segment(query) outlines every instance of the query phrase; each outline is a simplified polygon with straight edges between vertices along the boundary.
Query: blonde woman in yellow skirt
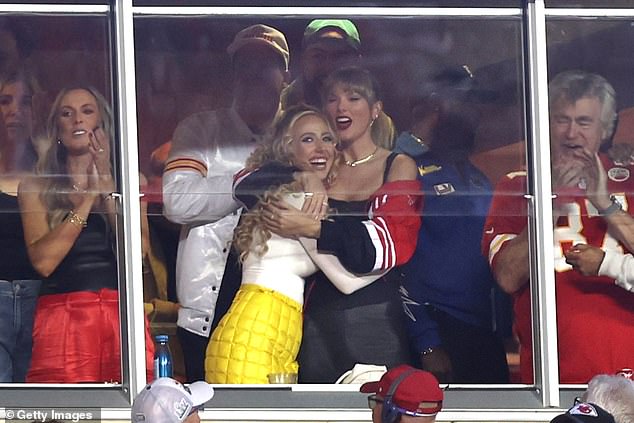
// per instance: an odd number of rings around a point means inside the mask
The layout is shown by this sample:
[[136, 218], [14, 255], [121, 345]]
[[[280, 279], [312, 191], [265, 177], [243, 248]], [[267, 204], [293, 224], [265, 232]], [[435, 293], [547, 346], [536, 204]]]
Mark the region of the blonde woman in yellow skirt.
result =
[[[290, 163], [305, 175], [312, 174], [311, 181], [295, 182], [266, 192], [256, 207], [245, 215], [234, 236], [235, 245], [240, 252], [243, 268], [242, 284], [229, 310], [212, 334], [207, 350], [205, 362], [206, 381], [212, 383], [247, 384], [268, 384], [268, 375], [274, 373], [298, 373], [298, 365], [296, 360], [302, 336], [302, 312], [304, 288], [304, 278], [314, 273], [319, 269], [339, 275], [342, 290], [355, 290], [377, 278], [361, 279], [347, 272], [334, 257], [317, 254], [314, 244], [303, 245], [298, 239], [283, 238], [265, 229], [265, 222], [271, 217], [262, 215], [265, 204], [282, 199], [298, 209], [309, 209], [318, 218], [324, 218], [328, 210], [327, 198], [324, 194], [327, 186], [336, 176], [337, 165], [336, 138], [327, 118], [318, 110], [308, 106], [295, 106], [287, 111], [278, 123], [272, 140], [255, 151], [247, 162], [246, 173], [270, 162]], [[320, 198], [316, 205], [315, 198]]]

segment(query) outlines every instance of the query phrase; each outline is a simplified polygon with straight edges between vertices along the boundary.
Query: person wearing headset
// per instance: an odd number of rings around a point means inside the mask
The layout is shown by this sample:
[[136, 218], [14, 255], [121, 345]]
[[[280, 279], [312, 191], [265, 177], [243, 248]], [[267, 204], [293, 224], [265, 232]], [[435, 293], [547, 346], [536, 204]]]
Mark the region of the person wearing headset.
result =
[[359, 390], [363, 393], [373, 393], [368, 398], [368, 404], [372, 412], [372, 423], [432, 423], [436, 421], [436, 415], [442, 408], [444, 395], [435, 376], [431, 373], [406, 365], [400, 365], [383, 374], [380, 380], [363, 384]]

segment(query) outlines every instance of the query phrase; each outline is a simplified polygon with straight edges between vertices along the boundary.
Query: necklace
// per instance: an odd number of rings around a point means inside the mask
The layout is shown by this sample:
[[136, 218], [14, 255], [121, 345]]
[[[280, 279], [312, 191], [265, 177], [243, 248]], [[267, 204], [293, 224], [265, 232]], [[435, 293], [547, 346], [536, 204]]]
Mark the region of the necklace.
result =
[[87, 190], [82, 188], [77, 184], [73, 183], [72, 186], [73, 191], [80, 193], [84, 193], [88, 191]]
[[355, 160], [346, 160], [345, 163], [346, 165], [351, 167], [355, 167], [361, 164], [363, 164], [371, 160], [375, 155], [378, 151], [379, 147], [377, 146], [374, 151], [370, 154], [362, 158]]

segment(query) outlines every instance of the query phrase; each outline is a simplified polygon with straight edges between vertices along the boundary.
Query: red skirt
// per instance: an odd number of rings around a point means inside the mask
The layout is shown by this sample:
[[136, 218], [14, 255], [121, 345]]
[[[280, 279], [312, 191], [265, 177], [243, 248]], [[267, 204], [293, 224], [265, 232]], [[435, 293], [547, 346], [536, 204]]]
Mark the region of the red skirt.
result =
[[[31, 365], [25, 381], [33, 383], [84, 383], [121, 382], [121, 352], [118, 290], [103, 289], [97, 292], [85, 291], [41, 296], [38, 300], [33, 331], [33, 353]], [[148, 381], [153, 379], [153, 363], [154, 345], [146, 322], [145, 329], [146, 347], [146, 365]]]

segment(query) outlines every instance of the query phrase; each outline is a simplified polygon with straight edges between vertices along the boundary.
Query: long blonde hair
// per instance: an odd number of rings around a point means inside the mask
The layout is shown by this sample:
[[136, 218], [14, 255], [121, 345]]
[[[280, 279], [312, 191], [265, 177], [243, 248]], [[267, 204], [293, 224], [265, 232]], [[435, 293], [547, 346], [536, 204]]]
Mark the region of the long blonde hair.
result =
[[48, 212], [49, 227], [53, 228], [61, 223], [73, 205], [67, 193], [72, 192], [72, 181], [70, 175], [66, 174], [67, 154], [66, 149], [60, 140], [59, 111], [62, 99], [68, 92], [80, 89], [89, 92], [95, 99], [101, 118], [102, 129], [109, 138], [110, 145], [113, 145], [113, 127], [111, 110], [107, 101], [95, 88], [79, 86], [62, 89], [53, 103], [47, 122], [47, 140], [49, 147], [46, 153], [40, 159], [37, 165], [37, 174], [44, 178], [44, 186], [40, 197]]
[[[341, 68], [330, 74], [324, 83], [322, 94], [322, 102], [326, 105], [328, 96], [336, 86], [341, 85], [353, 92], [362, 96], [372, 108], [378, 101], [382, 101], [382, 96], [379, 83], [368, 70], [354, 66], [350, 66]], [[386, 113], [381, 110], [372, 124], [371, 135], [374, 144], [388, 150], [392, 150], [394, 141], [396, 136], [396, 129], [391, 118]]]
[[[276, 124], [274, 133], [270, 139], [261, 145], [251, 154], [246, 163], [246, 168], [253, 171], [268, 162], [277, 162], [292, 165], [293, 161], [292, 153], [289, 147], [290, 143], [294, 141], [289, 134], [298, 120], [308, 115], [314, 115], [322, 119], [328, 126], [332, 134], [336, 134], [325, 115], [319, 110], [311, 106], [301, 104], [287, 109]], [[267, 242], [271, 237], [270, 231], [265, 228], [262, 216], [264, 206], [279, 198], [286, 193], [296, 192], [302, 188], [297, 181], [270, 189], [264, 192], [261, 199], [253, 209], [243, 215], [241, 222], [234, 232], [234, 244], [240, 255], [240, 261], [243, 262], [251, 250], [261, 257], [268, 251]], [[334, 180], [340, 160], [338, 154], [326, 180], [326, 184], [331, 184]]]

